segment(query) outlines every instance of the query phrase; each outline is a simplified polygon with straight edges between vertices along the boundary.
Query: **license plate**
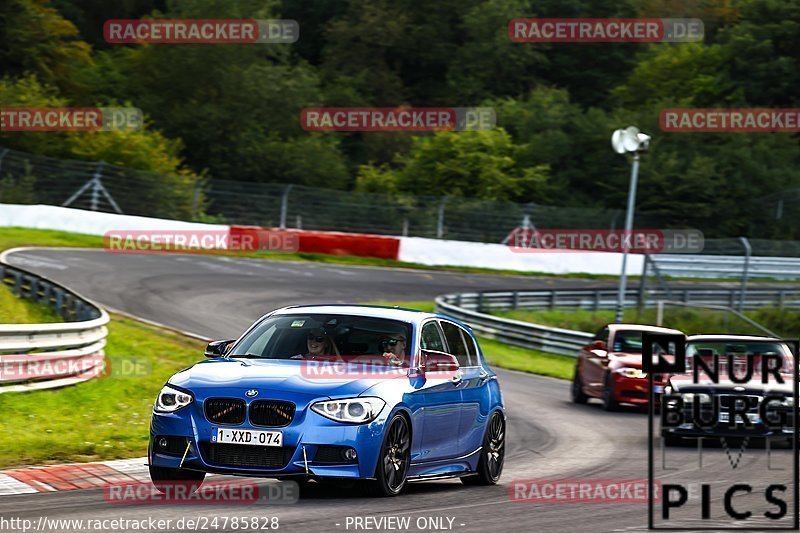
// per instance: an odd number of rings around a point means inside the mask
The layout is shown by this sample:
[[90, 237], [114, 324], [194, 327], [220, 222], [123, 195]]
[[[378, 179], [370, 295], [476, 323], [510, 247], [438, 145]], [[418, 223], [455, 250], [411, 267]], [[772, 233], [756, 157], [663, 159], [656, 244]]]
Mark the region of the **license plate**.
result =
[[[760, 422], [759, 413], [746, 413], [748, 418], [752, 423], [756, 424]], [[718, 419], [720, 423], [728, 423], [729, 419], [729, 414], [726, 412], [721, 412]], [[741, 416], [736, 416], [736, 422], [738, 426], [743, 424]]]
[[211, 443], [229, 443], [260, 446], [273, 446], [278, 447], [282, 446], [282, 431], [269, 431], [221, 428], [212, 428], [211, 439]]

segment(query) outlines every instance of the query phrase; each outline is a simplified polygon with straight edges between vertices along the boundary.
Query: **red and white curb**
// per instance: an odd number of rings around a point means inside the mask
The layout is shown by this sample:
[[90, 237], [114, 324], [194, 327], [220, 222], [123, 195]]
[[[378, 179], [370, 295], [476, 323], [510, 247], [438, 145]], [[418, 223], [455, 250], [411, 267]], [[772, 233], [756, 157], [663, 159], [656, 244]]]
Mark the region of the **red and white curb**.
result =
[[13, 469], [0, 472], [0, 496], [10, 495], [98, 488], [117, 483], [150, 481], [146, 457], [90, 463], [82, 463]]

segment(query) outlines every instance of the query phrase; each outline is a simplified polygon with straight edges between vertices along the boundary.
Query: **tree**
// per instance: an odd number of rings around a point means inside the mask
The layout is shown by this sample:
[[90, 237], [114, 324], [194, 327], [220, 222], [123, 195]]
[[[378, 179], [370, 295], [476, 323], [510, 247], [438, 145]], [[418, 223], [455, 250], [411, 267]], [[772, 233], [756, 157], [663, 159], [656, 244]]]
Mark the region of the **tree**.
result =
[[501, 129], [491, 131], [437, 132], [430, 136], [417, 137], [408, 156], [399, 158], [400, 168], [396, 170], [386, 167], [378, 168], [371, 166], [362, 167], [356, 182], [358, 190], [398, 192], [423, 196], [450, 196], [480, 198], [490, 200], [540, 200], [548, 192], [548, 174], [546, 166], [520, 167], [515, 160], [518, 147], [514, 145], [509, 134]]

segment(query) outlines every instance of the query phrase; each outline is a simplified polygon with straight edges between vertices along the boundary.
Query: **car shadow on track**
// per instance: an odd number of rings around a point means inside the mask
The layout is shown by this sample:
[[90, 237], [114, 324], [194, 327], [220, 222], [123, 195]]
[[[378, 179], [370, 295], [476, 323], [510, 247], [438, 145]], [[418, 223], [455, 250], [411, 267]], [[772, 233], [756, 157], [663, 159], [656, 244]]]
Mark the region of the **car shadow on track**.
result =
[[[376, 499], [384, 499], [373, 495], [368, 485], [359, 483], [339, 485], [332, 483], [305, 483], [301, 485], [300, 496], [300, 501], [309, 500]], [[457, 480], [435, 482], [431, 481], [408, 483], [399, 497], [410, 495], [425, 495], [440, 494], [470, 490]]]

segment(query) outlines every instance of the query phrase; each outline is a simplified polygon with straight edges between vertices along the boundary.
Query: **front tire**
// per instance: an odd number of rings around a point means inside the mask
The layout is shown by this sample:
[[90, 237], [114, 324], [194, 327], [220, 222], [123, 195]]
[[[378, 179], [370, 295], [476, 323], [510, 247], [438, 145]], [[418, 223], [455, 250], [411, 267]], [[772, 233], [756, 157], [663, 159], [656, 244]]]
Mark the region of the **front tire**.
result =
[[187, 494], [193, 494], [199, 489], [203, 482], [205, 477], [205, 472], [156, 466], [150, 465], [149, 468], [150, 477], [153, 484], [159, 492], [165, 493], [177, 485], [186, 486], [188, 489]]
[[500, 412], [495, 412], [490, 419], [484, 439], [477, 470], [477, 475], [468, 476], [460, 478], [465, 485], [493, 485], [497, 483], [501, 475], [504, 463], [505, 447], [505, 438], [506, 430], [504, 418]]
[[410, 452], [411, 434], [409, 424], [406, 418], [400, 414], [396, 414], [388, 425], [376, 467], [376, 480], [371, 483], [371, 492], [378, 496], [396, 496], [404, 489], [410, 464]]

